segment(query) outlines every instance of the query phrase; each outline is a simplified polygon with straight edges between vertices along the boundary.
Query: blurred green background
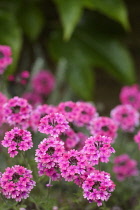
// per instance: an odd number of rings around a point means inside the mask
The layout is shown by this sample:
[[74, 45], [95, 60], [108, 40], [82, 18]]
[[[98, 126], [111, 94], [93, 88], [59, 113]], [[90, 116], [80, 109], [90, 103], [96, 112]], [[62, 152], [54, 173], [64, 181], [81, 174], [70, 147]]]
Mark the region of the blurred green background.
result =
[[91, 101], [95, 100], [98, 106], [101, 111], [107, 112], [118, 102], [118, 95], [122, 85], [129, 85], [138, 82], [139, 72], [139, 64], [140, 44], [139, 37], [140, 3], [136, 0], [132, 1], [128, 0], [125, 1], [121, 0], [17, 0], [0, 0], [0, 43], [12, 46], [14, 62], [5, 73], [6, 77], [11, 74], [15, 74], [23, 70], [28, 70], [32, 72], [40, 68], [50, 69], [57, 76], [57, 86], [55, 94], [50, 98], [51, 103], [56, 103], [62, 100], [81, 100]]

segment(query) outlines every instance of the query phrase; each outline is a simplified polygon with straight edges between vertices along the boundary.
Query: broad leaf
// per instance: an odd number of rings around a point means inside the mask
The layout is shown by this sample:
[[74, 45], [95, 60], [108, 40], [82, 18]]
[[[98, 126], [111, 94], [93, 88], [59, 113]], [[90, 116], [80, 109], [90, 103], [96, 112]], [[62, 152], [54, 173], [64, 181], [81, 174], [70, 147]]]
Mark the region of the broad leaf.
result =
[[96, 10], [100, 12], [117, 21], [121, 23], [125, 29], [129, 29], [128, 15], [126, 6], [125, 5], [123, 1], [124, 0], [83, 0], [84, 3], [86, 7], [88, 7], [90, 9]]
[[22, 43], [22, 38], [21, 31], [18, 25], [17, 25], [15, 16], [11, 13], [3, 11], [0, 11], [0, 27], [1, 25], [0, 32], [0, 44], [3, 45], [9, 45], [12, 49], [12, 53], [13, 61], [12, 65], [10, 65], [6, 71], [6, 74], [12, 74], [16, 69], [16, 67], [20, 52]]
[[36, 40], [40, 34], [44, 25], [44, 19], [41, 11], [37, 6], [33, 6], [29, 4], [28, 6], [22, 7], [20, 11], [19, 12], [19, 23], [21, 26], [24, 32], [28, 38], [32, 41]]
[[83, 4], [82, 0], [54, 0], [57, 6], [59, 14], [62, 24], [64, 32], [64, 39], [67, 40], [70, 38], [76, 26], [80, 19], [82, 14]]
[[126, 84], [131, 84], [135, 82], [135, 74], [133, 62], [131, 57], [127, 49], [123, 46], [122, 46], [120, 42], [115, 39], [108, 37], [104, 37], [103, 35], [97, 34], [91, 35], [87, 32], [86, 32], [81, 31], [77, 33], [77, 39], [87, 46], [88, 50], [88, 52], [92, 54], [93, 56], [93, 64], [96, 66], [102, 67], [104, 69], [117, 79], [123, 83]]
[[122, 46], [120, 42], [115, 39], [103, 36], [102, 34], [90, 34], [90, 32], [89, 31], [77, 30], [74, 35], [70, 41], [66, 43], [62, 41], [61, 36], [56, 33], [52, 37], [50, 48], [51, 53], [55, 59], [59, 59], [60, 57], [64, 57], [68, 59], [70, 62], [75, 64], [75, 66], [81, 67], [85, 65], [86, 66], [101, 67], [105, 70], [115, 78], [124, 84], [131, 84], [135, 82], [135, 75], [133, 62], [131, 57], [127, 49], [123, 46]]
[[80, 45], [80, 43], [76, 40], [72, 38], [69, 42], [63, 42], [61, 35], [56, 33], [52, 38], [50, 42], [50, 51], [55, 60], [59, 60], [59, 59], [64, 57], [66, 59], [67, 63], [67, 68], [66, 66], [67, 74], [67, 80], [75, 93], [81, 98], [85, 100], [91, 100], [93, 99], [94, 81], [94, 77], [93, 70], [91, 65], [92, 57], [87, 53], [87, 49]]

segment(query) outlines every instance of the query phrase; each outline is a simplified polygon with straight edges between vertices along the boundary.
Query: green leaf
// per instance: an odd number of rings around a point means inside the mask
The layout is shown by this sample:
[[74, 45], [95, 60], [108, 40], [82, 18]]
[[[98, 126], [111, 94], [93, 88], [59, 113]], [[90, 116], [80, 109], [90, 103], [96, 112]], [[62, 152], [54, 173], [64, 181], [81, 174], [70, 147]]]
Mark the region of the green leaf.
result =
[[73, 32], [81, 17], [83, 8], [83, 2], [80, 0], [54, 0], [57, 6], [59, 14], [62, 24], [64, 32], [64, 38], [65, 40], [69, 40]]
[[129, 25], [127, 9], [123, 1], [124, 0], [83, 0], [84, 3], [86, 7], [88, 7], [90, 9], [96, 10], [100, 12], [117, 21], [126, 29], [129, 29], [130, 26]]
[[[65, 57], [70, 63], [70, 65], [76, 65], [74, 66], [70, 67], [75, 69], [82, 68], [87, 68], [87, 69], [92, 66], [95, 67], [100, 67], [104, 69], [108, 73], [116, 79], [124, 84], [131, 84], [135, 82], [136, 81], [134, 67], [132, 59], [128, 51], [120, 42], [115, 39], [108, 37], [106, 37], [101, 34], [97, 33], [91, 34], [90, 31], [77, 30], [72, 38], [69, 42], [63, 42], [61, 38], [61, 35], [57, 33], [53, 34], [50, 44], [50, 51], [54, 59], [58, 59], [61, 57]], [[92, 92], [91, 88], [90, 90], [90, 94]]]
[[35, 41], [37, 39], [41, 32], [44, 25], [44, 18], [42, 13], [40, 9], [36, 6], [30, 5], [29, 3], [28, 7], [26, 4], [25, 7], [22, 6], [19, 12], [19, 22], [23, 30], [26, 35], [31, 41]]
[[22, 44], [22, 36], [21, 31], [18, 25], [17, 24], [16, 20], [15, 15], [9, 12], [3, 11], [0, 10], [0, 27], [1, 25], [0, 32], [0, 44], [3, 45], [9, 45], [12, 49], [12, 53], [13, 61], [12, 65], [9, 66], [5, 73], [8, 75], [13, 73], [16, 69], [16, 67], [20, 52]]
[[[75, 62], [72, 63], [72, 61], [68, 63], [67, 70], [67, 75], [69, 83], [73, 90], [79, 97], [83, 98], [83, 99], [88, 101], [93, 100], [94, 81], [94, 75], [91, 66], [89, 66], [86, 64], [79, 63], [79, 64]], [[82, 60], [82, 57], [81, 58]]]
[[80, 41], [85, 45], [86, 45], [88, 49], [88, 53], [91, 53], [93, 57], [93, 64], [96, 66], [104, 68], [105, 70], [113, 76], [120, 81], [125, 84], [131, 84], [135, 82], [135, 74], [133, 62], [131, 57], [128, 51], [120, 42], [115, 39], [98, 34], [91, 35], [87, 32], [86, 32], [81, 31], [77, 33], [77, 37], [79, 41]]
[[81, 98], [85, 100], [91, 100], [93, 99], [94, 81], [94, 77], [93, 70], [91, 65], [92, 57], [87, 53], [87, 49], [82, 46], [78, 41], [73, 38], [68, 42], [63, 42], [62, 37], [60, 33], [55, 33], [49, 43], [50, 43], [49, 48], [52, 55], [54, 59], [58, 60], [62, 58], [66, 58], [66, 68], [67, 80], [69, 83], [73, 91]]

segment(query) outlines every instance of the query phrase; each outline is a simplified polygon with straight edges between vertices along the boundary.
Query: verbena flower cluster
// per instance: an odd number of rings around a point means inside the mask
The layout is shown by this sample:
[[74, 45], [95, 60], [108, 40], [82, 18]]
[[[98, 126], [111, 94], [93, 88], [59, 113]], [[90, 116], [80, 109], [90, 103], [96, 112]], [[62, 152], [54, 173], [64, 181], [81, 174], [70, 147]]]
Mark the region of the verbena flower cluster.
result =
[[92, 135], [99, 134], [99, 135], [111, 137], [113, 141], [113, 143], [115, 139], [117, 134], [117, 129], [118, 129], [117, 125], [111, 118], [107, 117], [96, 117], [98, 118], [94, 118], [90, 123], [90, 124], [89, 128]]
[[12, 58], [11, 55], [12, 57], [12, 52], [10, 47], [9, 46], [1, 45], [0, 46], [0, 74], [3, 74], [5, 70], [12, 62]]
[[28, 120], [31, 114], [32, 108], [30, 104], [25, 99], [15, 96], [15, 97], [8, 100], [7, 103], [4, 104], [3, 109], [4, 121], [10, 124], [10, 125], [19, 126], [19, 125], [24, 128], [28, 127]]
[[111, 116], [115, 123], [123, 130], [129, 132], [133, 132], [136, 126], [137, 127], [139, 124], [139, 116], [140, 118], [138, 111], [130, 105], [128, 104], [124, 105], [119, 105], [114, 108], [111, 112]]
[[118, 180], [121, 181], [122, 181], [127, 178], [132, 176], [136, 176], [138, 175], [137, 162], [129, 157], [127, 154], [122, 154], [122, 155], [115, 157], [114, 161], [114, 165], [113, 170], [114, 171], [116, 175]]
[[[85, 126], [87, 129], [94, 117], [98, 119], [98, 115], [94, 106], [88, 103], [84, 102], [68, 102], [60, 103], [56, 108], [55, 106], [55, 111], [49, 114], [42, 118], [39, 115], [40, 121], [38, 127], [39, 131], [48, 135], [48, 137], [41, 141], [36, 152], [36, 161], [40, 176], [45, 175], [49, 176], [53, 180], [58, 180], [64, 178], [65, 181], [72, 181], [84, 190], [84, 184], [89, 177], [91, 173], [96, 178], [96, 174], [98, 170], [94, 166], [98, 165], [102, 162], [109, 162], [110, 154], [116, 152], [111, 145], [112, 141], [112, 137], [97, 134], [88, 138], [88, 136], [84, 135], [77, 131], [78, 127]], [[106, 200], [110, 197], [111, 193], [115, 188], [115, 184], [111, 181], [108, 175], [108, 184], [106, 184], [106, 190], [104, 184], [100, 188], [100, 193], [104, 194], [104, 198], [98, 198], [93, 194], [91, 198], [85, 197], [92, 202], [97, 202], [98, 206], [102, 205], [102, 201]], [[114, 130], [114, 137], [117, 131], [117, 126], [111, 122], [113, 121], [110, 119], [108, 126], [113, 124]], [[83, 139], [83, 144], [79, 144], [80, 138]], [[105, 173], [107, 172], [99, 171], [99, 173]], [[84, 108], [82, 107], [86, 107], [84, 114]], [[81, 115], [86, 116], [82, 118]], [[72, 115], [69, 114], [72, 113]]]
[[131, 86], [127, 86], [123, 87], [120, 93], [120, 100], [122, 104], [129, 104], [138, 110], [140, 109], [140, 89], [139, 85], [135, 84]]
[[5, 133], [4, 140], [2, 141], [2, 145], [7, 148], [8, 148], [8, 152], [10, 155], [10, 157], [15, 157], [18, 153], [18, 152], [23, 150], [24, 151], [25, 151], [32, 148], [30, 147], [33, 147], [33, 144], [31, 134], [30, 132], [26, 130], [20, 129], [18, 127], [14, 127], [11, 131]]
[[98, 203], [96, 204], [99, 206], [101, 206], [103, 201], [107, 201], [109, 198], [112, 192], [114, 191], [115, 187], [114, 183], [112, 182], [110, 178], [110, 174], [106, 172], [97, 170], [89, 174], [87, 178], [84, 182], [82, 186], [82, 187], [84, 191], [84, 197], [88, 199], [90, 203], [91, 202], [93, 201]]
[[4, 173], [1, 176], [0, 182], [1, 192], [6, 198], [11, 199], [9, 198], [14, 199], [19, 202], [23, 199], [25, 199], [30, 196], [29, 195], [30, 192], [36, 184], [35, 181], [32, 180], [32, 171], [27, 169], [24, 167], [18, 165], [14, 165], [16, 166], [6, 168]]
[[139, 151], [140, 149], [140, 131], [138, 131], [138, 133], [134, 136], [134, 140], [138, 145]]
[[[118, 130], [125, 132], [134, 132], [139, 125], [140, 97], [139, 87], [136, 85], [123, 87], [120, 94], [120, 100], [121, 104], [113, 108], [110, 113], [110, 117], [99, 116], [96, 108], [92, 103], [81, 101], [74, 102], [70, 101], [61, 102], [56, 106], [43, 103], [55, 87], [55, 79], [51, 72], [45, 70], [41, 70], [31, 78], [31, 91], [24, 93], [23, 97], [16, 96], [12, 98], [8, 99], [4, 94], [0, 93], [0, 106], [1, 110], [0, 117], [0, 125], [7, 125], [7, 130], [1, 143], [3, 147], [8, 148], [8, 153], [15, 161], [17, 157], [27, 158], [23, 153], [34, 146], [31, 133], [35, 136], [38, 131], [43, 135], [47, 135], [41, 141], [35, 142], [39, 145], [35, 152], [35, 160], [37, 167], [39, 176], [45, 176], [49, 177], [49, 183], [45, 186], [50, 187], [52, 181], [64, 180], [68, 182], [72, 182], [79, 186], [83, 192], [83, 196], [90, 202], [96, 202], [99, 207], [103, 202], [108, 200], [115, 189], [115, 185], [111, 178], [110, 174], [102, 170], [101, 166], [109, 162], [111, 155], [116, 152], [112, 145], [117, 142]], [[32, 176], [32, 171], [20, 165], [15, 165], [6, 168], [4, 172], [0, 172], [0, 193], [8, 199], [13, 199], [18, 202], [29, 197], [30, 192], [36, 184]], [[118, 180], [122, 181], [129, 177], [138, 175], [137, 162], [129, 157], [126, 153], [114, 158], [114, 165], [113, 170]], [[8, 46], [0, 46], [0, 74], [2, 74], [7, 66], [12, 63], [11, 50]], [[30, 76], [29, 72], [25, 70], [17, 76], [10, 75], [9, 82], [18, 82], [25, 86]], [[134, 137], [134, 141], [138, 144], [140, 150], [140, 130]], [[24, 165], [29, 166], [30, 161], [25, 160]]]

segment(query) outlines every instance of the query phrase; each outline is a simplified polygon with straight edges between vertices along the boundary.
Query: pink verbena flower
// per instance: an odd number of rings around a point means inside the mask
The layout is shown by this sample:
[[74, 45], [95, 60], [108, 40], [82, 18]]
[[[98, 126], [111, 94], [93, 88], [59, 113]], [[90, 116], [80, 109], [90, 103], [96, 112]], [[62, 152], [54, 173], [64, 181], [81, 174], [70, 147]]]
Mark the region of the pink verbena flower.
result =
[[12, 62], [11, 54], [12, 56], [11, 48], [9, 46], [1, 45], [0, 46], [0, 74], [3, 74], [4, 70], [8, 67], [6, 66], [10, 65]]
[[85, 199], [86, 197], [89, 202], [97, 202], [97, 205], [100, 206], [101, 206], [103, 201], [107, 201], [111, 195], [111, 192], [113, 192], [115, 188], [115, 184], [113, 182], [110, 178], [110, 174], [106, 172], [102, 171], [94, 170], [95, 171], [90, 174], [89, 174], [87, 178], [84, 182], [82, 186], [84, 194], [83, 195]]
[[92, 135], [99, 134], [99, 135], [111, 137], [114, 142], [115, 137], [116, 139], [117, 133], [117, 126], [113, 120], [111, 118], [107, 117], [96, 117], [98, 118], [93, 118], [95, 119], [91, 120], [89, 128], [91, 132]]
[[52, 73], [46, 70], [42, 70], [38, 72], [32, 79], [32, 86], [34, 91], [38, 93], [46, 96], [47, 95], [51, 93], [54, 88], [55, 84], [55, 79]]
[[77, 132], [77, 133], [71, 128], [67, 130], [58, 137], [63, 141], [64, 141], [65, 150], [67, 150], [67, 151], [72, 149], [81, 150], [83, 147], [85, 143], [85, 140], [89, 137], [81, 132]]
[[134, 140], [138, 145], [139, 151], [140, 149], [140, 131], [138, 131], [138, 133], [134, 136]]
[[42, 104], [43, 102], [42, 96], [41, 95], [34, 92], [27, 92], [23, 94], [22, 97], [28, 101], [33, 107], [37, 107], [35, 106]]
[[19, 74], [16, 76], [16, 82], [22, 84], [20, 85], [24, 85], [27, 84], [29, 77], [30, 76], [29, 71], [25, 70], [26, 71], [23, 71]]
[[8, 102], [4, 104], [3, 109], [4, 117], [5, 121], [11, 125], [22, 126], [23, 128], [27, 127], [26, 123], [30, 116], [32, 109], [31, 105], [28, 103], [26, 99], [20, 98], [16, 96], [13, 98], [9, 99], [9, 101]]
[[79, 114], [79, 108], [78, 108], [76, 103], [71, 101], [67, 101], [65, 102], [61, 102], [58, 106], [58, 112], [62, 113], [65, 117], [66, 117], [67, 121], [72, 122], [78, 118]]
[[89, 125], [89, 123], [93, 118], [98, 116], [98, 112], [97, 114], [96, 109], [92, 104], [85, 102], [78, 102], [76, 103], [77, 107], [79, 113], [77, 118], [74, 120], [76, 121], [74, 121], [77, 126], [82, 127], [80, 126], [85, 126]]
[[36, 156], [35, 160], [37, 163], [37, 167], [39, 171], [38, 172], [40, 176], [44, 175], [48, 176], [52, 178], [52, 180], [57, 180], [61, 178], [61, 174], [59, 168], [59, 160], [64, 152], [64, 144], [63, 142], [52, 137], [51, 137], [47, 139], [46, 138], [38, 145], [38, 149], [36, 151]]
[[122, 181], [126, 179], [127, 177], [136, 176], [138, 175], [137, 162], [138, 161], [131, 159], [127, 154], [123, 154], [114, 158], [114, 163], [113, 172], [115, 173], [118, 180], [118, 181]]
[[77, 151], [73, 149], [73, 150], [68, 151], [68, 152], [63, 154], [63, 155], [59, 160], [59, 164], [62, 177], [67, 181], [73, 181], [77, 179], [80, 175], [85, 174], [86, 168], [88, 164], [87, 165], [87, 160], [85, 155], [79, 151]]
[[25, 70], [21, 72], [20, 76], [25, 79], [28, 79], [30, 75], [30, 72], [26, 70]]
[[4, 117], [3, 108], [4, 105], [7, 101], [8, 100], [6, 96], [0, 92], [0, 124], [1, 126], [4, 121]]
[[36, 184], [35, 181], [32, 180], [32, 171], [25, 168], [22, 166], [16, 165], [11, 167], [6, 168], [5, 172], [2, 174], [1, 181], [2, 194], [8, 199], [14, 199], [18, 202], [19, 202], [23, 199], [25, 199], [30, 196], [29, 195], [30, 192]]
[[38, 129], [41, 133], [49, 134], [54, 137], [58, 137], [61, 133], [65, 132], [65, 131], [70, 128], [69, 127], [68, 123], [65, 118], [64, 115], [57, 113], [52, 113], [48, 115], [47, 115], [40, 120], [40, 123]]
[[132, 107], [133, 106], [126, 104], [128, 105], [120, 105], [116, 106], [112, 111], [111, 109], [111, 114], [110, 112], [112, 118], [117, 125], [123, 130], [129, 132], [133, 132], [135, 128], [135, 127], [139, 125], [139, 114], [137, 110]]
[[31, 149], [31, 147], [33, 147], [32, 137], [30, 132], [26, 130], [24, 130], [20, 129], [16, 127], [14, 128], [10, 131], [6, 132], [5, 137], [4, 135], [4, 140], [2, 141], [2, 145], [7, 148], [8, 148], [8, 152], [10, 155], [10, 157], [15, 157], [18, 153], [18, 152], [22, 150], [25, 151], [29, 149]]
[[124, 104], [129, 104], [135, 108], [139, 110], [140, 108], [140, 87], [136, 84], [135, 84], [131, 86], [125, 86], [121, 89], [120, 96], [119, 95], [121, 103]]
[[112, 139], [109, 137], [105, 136], [95, 135], [90, 137], [85, 141], [85, 145], [82, 150], [83, 154], [85, 154], [87, 159], [90, 164], [95, 165], [99, 163], [99, 161], [102, 162], [106, 162], [106, 164], [109, 160], [110, 155], [115, 152], [114, 148], [112, 147], [111, 146]]
[[7, 96], [0, 92], [0, 106], [1, 108], [4, 104], [5, 103], [6, 103], [8, 99]]
[[83, 182], [87, 179], [88, 175], [96, 170], [92, 165], [88, 164], [87, 164], [85, 168], [84, 173], [80, 174], [76, 177], [75, 176], [74, 183], [80, 187], [82, 187]]
[[78, 143], [80, 140], [79, 135], [78, 137], [77, 133], [75, 133], [73, 129], [71, 129], [71, 128], [67, 130], [58, 137], [63, 141], [64, 141], [65, 145], [65, 149], [68, 150], [75, 148]]
[[44, 116], [48, 115], [52, 113], [54, 113], [58, 110], [57, 109], [55, 106], [51, 105], [43, 104], [44, 105], [40, 105], [35, 108], [32, 113], [30, 119], [30, 125], [33, 130], [36, 131], [39, 125], [41, 118], [46, 117]]
[[78, 132], [77, 135], [79, 137], [80, 141], [77, 143], [76, 148], [76, 149], [80, 151], [81, 150], [82, 150], [85, 145], [85, 142], [88, 137], [87, 135], [81, 132]]
[[13, 82], [15, 81], [15, 76], [14, 75], [10, 75], [7, 77], [8, 81]]

